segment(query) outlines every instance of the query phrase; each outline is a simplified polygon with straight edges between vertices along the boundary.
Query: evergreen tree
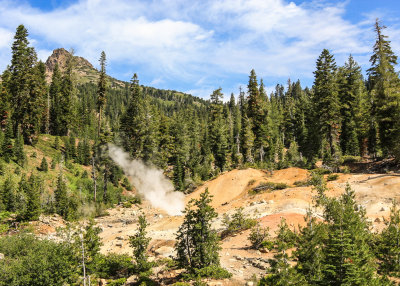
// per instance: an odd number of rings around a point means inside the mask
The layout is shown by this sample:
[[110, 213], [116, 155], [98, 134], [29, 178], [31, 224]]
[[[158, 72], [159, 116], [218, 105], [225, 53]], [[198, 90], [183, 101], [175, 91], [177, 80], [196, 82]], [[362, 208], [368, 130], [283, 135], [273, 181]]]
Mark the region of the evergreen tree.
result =
[[9, 93], [6, 84], [9, 80], [10, 72], [7, 70], [1, 75], [2, 81], [0, 84], [0, 129], [5, 129], [10, 118], [11, 106], [11, 101]]
[[91, 219], [87, 225], [85, 226], [85, 230], [83, 234], [83, 241], [85, 257], [85, 261], [87, 268], [91, 273], [95, 273], [96, 269], [96, 265], [100, 257], [100, 248], [102, 245], [101, 239], [100, 239], [99, 235], [101, 231], [101, 228], [96, 226], [95, 222]]
[[326, 198], [322, 199], [324, 207], [324, 216], [327, 226], [327, 231], [328, 235], [323, 249], [324, 255], [323, 266], [323, 273], [324, 277], [323, 284], [336, 285], [378, 285], [375, 276], [375, 264], [373, 254], [369, 244], [371, 240], [371, 235], [369, 231], [364, 209], [356, 204], [354, 198], [354, 190], [353, 192], [348, 184], [345, 193], [338, 199], [332, 199]]
[[379, 142], [384, 155], [393, 154], [397, 143], [399, 131], [399, 120], [398, 115], [400, 111], [399, 103], [400, 97], [400, 84], [398, 75], [395, 70], [397, 63], [397, 57], [392, 50], [390, 44], [383, 32], [386, 27], [382, 25], [377, 18], [375, 23], [376, 41], [373, 50], [373, 54], [370, 59], [371, 64], [371, 68], [367, 70], [368, 76], [368, 84], [374, 104], [373, 109], [377, 124], [379, 137]]
[[297, 272], [295, 268], [291, 267], [289, 260], [289, 256], [287, 252], [288, 249], [293, 247], [295, 238], [294, 233], [290, 231], [285, 220], [282, 219], [277, 232], [276, 244], [277, 252], [274, 256], [274, 258], [270, 259], [270, 263], [271, 267], [268, 271], [269, 274], [262, 279], [259, 284], [262, 285], [274, 285], [278, 286], [291, 285], [308, 285], [308, 284], [303, 275]]
[[144, 214], [143, 213], [139, 216], [138, 229], [135, 235], [129, 237], [129, 241], [130, 245], [134, 250], [133, 254], [135, 258], [137, 270], [139, 272], [144, 272], [148, 271], [151, 267], [151, 263], [148, 262], [148, 257], [146, 253], [149, 243], [151, 239], [147, 237], [146, 229], [148, 225]]
[[8, 121], [4, 136], [4, 138], [2, 141], [1, 150], [1, 154], [3, 158], [3, 159], [6, 163], [10, 162], [10, 161], [13, 156], [13, 149], [12, 138], [13, 136], [12, 125], [11, 121]]
[[2, 186], [1, 187], [1, 199], [0, 206], [2, 203], [3, 207], [3, 211], [4, 210], [11, 212], [17, 211], [16, 210], [16, 204], [15, 191], [15, 187], [11, 177], [7, 177]]
[[24, 151], [24, 144], [22, 136], [20, 130], [20, 128], [18, 128], [17, 131], [17, 136], [15, 141], [14, 152], [15, 162], [21, 166], [22, 167], [24, 166], [27, 160], [26, 155]]
[[179, 264], [190, 271], [194, 271], [210, 266], [219, 266], [219, 256], [218, 252], [221, 248], [219, 245], [219, 239], [216, 231], [211, 228], [211, 221], [218, 216], [214, 209], [210, 206], [211, 198], [207, 188], [206, 191], [201, 194], [199, 200], [191, 200], [184, 211], [185, 216], [183, 224], [180, 227], [177, 234], [177, 241], [175, 247], [177, 252], [177, 256]]
[[23, 215], [23, 219], [27, 221], [36, 220], [38, 219], [41, 212], [40, 196], [42, 189], [42, 183], [38, 177], [32, 174], [29, 178], [25, 189], [26, 199], [26, 207], [25, 211]]
[[360, 144], [364, 139], [368, 131], [367, 126], [360, 125], [357, 127], [357, 123], [362, 124], [362, 118], [357, 118], [358, 112], [363, 112], [357, 108], [364, 108], [361, 106], [357, 105], [358, 101], [363, 101], [364, 105], [367, 102], [361, 98], [366, 96], [366, 94], [360, 66], [355, 62], [352, 56], [350, 55], [344, 67], [339, 68], [338, 75], [339, 97], [340, 97], [342, 125], [340, 139], [340, 143], [343, 154], [350, 155], [360, 155]]
[[222, 172], [226, 164], [227, 156], [227, 150], [228, 144], [225, 124], [223, 118], [223, 107], [221, 99], [223, 98], [223, 94], [221, 92], [221, 87], [220, 89], [215, 90], [211, 96], [211, 100], [210, 121], [209, 125], [210, 147], [215, 159], [215, 163]]
[[40, 171], [47, 172], [48, 172], [48, 165], [47, 161], [45, 157], [43, 157], [41, 163], [40, 167]]
[[300, 229], [299, 237], [295, 254], [297, 260], [296, 269], [300, 274], [301, 272], [310, 285], [321, 285], [323, 278], [323, 263], [324, 259], [323, 244], [327, 235], [325, 225], [317, 222], [315, 217], [312, 216], [312, 212], [308, 211], [305, 219], [307, 223], [306, 227]]
[[[340, 156], [339, 136], [341, 128], [340, 106], [336, 76], [336, 64], [333, 55], [331, 55], [327, 49], [324, 49], [316, 62], [317, 68], [314, 73], [315, 77], [313, 89], [314, 89], [314, 107], [317, 112], [318, 128], [321, 139], [320, 140], [317, 151], [320, 147], [324, 148], [323, 153], [326, 152], [327, 155], [335, 161], [338, 161]], [[327, 144], [323, 147], [321, 143], [324, 139]], [[324, 161], [329, 164], [330, 162], [324, 158]]]
[[247, 115], [251, 122], [252, 127], [252, 131], [254, 135], [254, 144], [255, 150], [260, 150], [261, 154], [264, 152], [263, 148], [267, 147], [268, 143], [267, 141], [268, 133], [266, 121], [266, 98], [263, 81], [262, 80], [259, 88], [255, 70], [254, 72], [254, 68], [250, 73], [248, 87], [247, 110]]
[[17, 28], [12, 49], [12, 59], [9, 67], [10, 75], [7, 85], [12, 101], [13, 110], [12, 115], [14, 126], [14, 132], [16, 132], [18, 126], [21, 126], [24, 142], [28, 144], [34, 144], [37, 140], [41, 125], [41, 119], [43, 118], [44, 96], [46, 92], [45, 79], [45, 69], [43, 63], [37, 64], [37, 58], [35, 50], [29, 46], [28, 33], [25, 26], [21, 25]]
[[399, 209], [396, 203], [394, 202], [391, 208], [390, 212], [390, 216], [389, 220], [385, 221], [386, 227], [382, 231], [379, 238], [377, 247], [378, 251], [378, 257], [381, 262], [380, 267], [381, 272], [387, 275], [398, 277], [400, 276], [400, 213]]
[[253, 132], [251, 128], [251, 122], [247, 116], [248, 115], [242, 115], [241, 143], [243, 156], [244, 156], [244, 160], [247, 162], [253, 163], [254, 162], [253, 151], [252, 151], [254, 144], [254, 136]]
[[137, 76], [135, 73], [131, 81], [130, 90], [130, 98], [128, 107], [124, 114], [122, 115], [120, 124], [123, 142], [125, 149], [129, 151], [134, 158], [143, 158], [144, 140], [144, 135], [146, 131], [146, 117], [145, 98], [143, 94], [139, 85], [139, 81]]
[[98, 137], [100, 136], [101, 124], [102, 116], [102, 112], [106, 103], [106, 97], [107, 99], [106, 92], [106, 55], [104, 51], [102, 51], [101, 54], [99, 61], [100, 63], [100, 71], [98, 83], [98, 88], [97, 95], [98, 93], [97, 100], [97, 110], [99, 115], [98, 116]]
[[67, 190], [67, 186], [64, 180], [62, 173], [60, 171], [60, 173], [57, 180], [57, 186], [55, 190], [54, 189], [55, 203], [55, 207], [57, 214], [58, 214], [65, 218], [68, 216], [68, 201]]
[[[62, 75], [60, 71], [57, 63], [56, 63], [53, 71], [52, 78], [49, 90], [49, 94], [51, 102], [50, 115], [50, 127], [52, 135], [63, 135], [66, 133], [64, 129], [66, 124], [65, 119], [63, 115], [63, 111], [64, 109], [63, 104], [66, 104], [65, 100], [63, 100], [62, 85]], [[58, 137], [55, 138], [58, 140]]]

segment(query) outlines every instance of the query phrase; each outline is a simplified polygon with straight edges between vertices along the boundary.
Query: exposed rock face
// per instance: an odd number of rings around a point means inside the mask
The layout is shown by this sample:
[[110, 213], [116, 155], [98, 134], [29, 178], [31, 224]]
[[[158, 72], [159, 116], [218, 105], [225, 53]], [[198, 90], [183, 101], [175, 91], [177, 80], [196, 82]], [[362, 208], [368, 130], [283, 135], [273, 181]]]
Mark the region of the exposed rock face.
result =
[[[73, 71], [75, 79], [78, 84], [81, 84], [90, 82], [95, 83], [98, 81], [99, 73], [98, 71], [89, 61], [82, 57], [77, 56], [73, 56]], [[72, 54], [63, 48], [59, 48], [54, 50], [51, 56], [47, 59], [45, 64], [46, 68], [46, 81], [50, 84], [53, 73], [56, 64], [58, 64], [61, 71], [64, 71], [67, 65], [68, 60]], [[108, 80], [112, 87], [118, 86], [122, 87], [126, 85], [124, 82], [111, 77], [107, 76]]]
[[[72, 54], [63, 48], [59, 48], [54, 50], [51, 56], [47, 59], [45, 64], [46, 66], [46, 81], [50, 82], [56, 64], [58, 64], [61, 71], [62, 71], [66, 68], [67, 62], [71, 55]], [[73, 56], [73, 60], [74, 70], [79, 72], [82, 76], [91, 73], [97, 73], [96, 69], [93, 66], [89, 61], [82, 57]]]

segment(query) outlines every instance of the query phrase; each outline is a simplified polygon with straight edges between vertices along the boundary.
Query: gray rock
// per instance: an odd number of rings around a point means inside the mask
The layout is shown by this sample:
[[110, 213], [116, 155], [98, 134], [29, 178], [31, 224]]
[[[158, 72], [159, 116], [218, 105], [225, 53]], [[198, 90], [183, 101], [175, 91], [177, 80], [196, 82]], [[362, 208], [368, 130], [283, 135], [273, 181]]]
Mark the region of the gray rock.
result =
[[0, 260], [4, 259], [5, 257], [6, 256], [2, 253], [0, 253]]

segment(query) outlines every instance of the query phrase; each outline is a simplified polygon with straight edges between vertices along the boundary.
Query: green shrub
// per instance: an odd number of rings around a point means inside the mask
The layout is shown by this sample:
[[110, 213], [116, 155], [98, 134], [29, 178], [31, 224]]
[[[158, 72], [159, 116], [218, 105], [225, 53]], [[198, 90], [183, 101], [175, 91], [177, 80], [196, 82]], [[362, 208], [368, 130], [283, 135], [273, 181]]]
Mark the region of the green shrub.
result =
[[19, 166], [15, 168], [14, 172], [16, 175], [20, 175], [21, 174], [21, 170]]
[[334, 181], [338, 179], [339, 175], [337, 174], [329, 174], [327, 177], [327, 181]]
[[311, 172], [319, 175], [323, 175], [332, 173], [332, 171], [328, 169], [324, 168], [315, 168], [317, 169], [313, 169]]
[[354, 163], [359, 162], [361, 161], [361, 157], [360, 156], [344, 155], [343, 157], [342, 155], [343, 164], [350, 163]]
[[243, 212], [243, 207], [237, 209], [235, 213], [231, 216], [224, 214], [223, 223], [226, 229], [221, 233], [221, 238], [224, 238], [235, 233], [245, 230], [249, 229], [256, 225], [257, 221], [254, 219], [248, 218]]
[[345, 174], [347, 174], [351, 173], [351, 171], [349, 167], [347, 166], [342, 166], [340, 169], [341, 172]]
[[187, 282], [177, 282], [171, 285], [172, 286], [191, 286], [191, 284]]
[[267, 191], [281, 190], [289, 187], [287, 184], [283, 183], [265, 182], [261, 182], [258, 186], [254, 188], [249, 191], [249, 194], [253, 195]]
[[125, 278], [119, 278], [121, 279], [114, 280], [110, 282], [107, 283], [107, 285], [112, 286], [121, 286], [125, 285], [127, 279]]
[[200, 278], [204, 278], [223, 279], [229, 278], [233, 275], [225, 269], [219, 266], [215, 265], [211, 265], [203, 268], [197, 269], [193, 269], [193, 272], [182, 273], [182, 275], [183, 279], [187, 281], [191, 280], [195, 280]]
[[310, 180], [306, 179], [306, 180], [299, 181], [295, 181], [294, 184], [295, 186], [299, 187], [303, 187], [310, 186], [311, 184]]
[[111, 253], [106, 255], [101, 255], [97, 266], [98, 272], [100, 277], [105, 278], [112, 278], [116, 279], [120, 278], [127, 277], [133, 274], [135, 269], [132, 258], [128, 255], [124, 254]]
[[39, 170], [43, 172], [48, 172], [48, 165], [47, 161], [45, 157], [44, 156], [41, 162], [41, 164]]
[[35, 152], [33, 152], [30, 157], [33, 158], [37, 158], [37, 153]]
[[249, 181], [247, 185], [249, 186], [253, 185], [256, 181], [257, 180], [253, 179]]
[[126, 177], [125, 176], [122, 182], [122, 185], [126, 190], [131, 191], [133, 190], [131, 189], [133, 189], [131, 184], [130, 183], [128, 178]]
[[39, 239], [32, 235], [26, 234], [15, 236], [8, 236], [0, 238], [0, 252], [5, 255], [5, 259], [0, 260], [0, 285], [68, 285], [75, 284], [78, 278], [80, 268], [79, 263], [79, 257], [70, 243], [56, 242], [43, 239]]
[[[257, 249], [267, 246], [266, 242], [270, 240], [266, 240], [269, 238], [269, 227], [263, 228], [262, 229], [258, 222], [252, 229], [250, 234], [248, 238], [251, 243], [252, 248]], [[272, 242], [272, 246], [273, 248], [273, 244]]]

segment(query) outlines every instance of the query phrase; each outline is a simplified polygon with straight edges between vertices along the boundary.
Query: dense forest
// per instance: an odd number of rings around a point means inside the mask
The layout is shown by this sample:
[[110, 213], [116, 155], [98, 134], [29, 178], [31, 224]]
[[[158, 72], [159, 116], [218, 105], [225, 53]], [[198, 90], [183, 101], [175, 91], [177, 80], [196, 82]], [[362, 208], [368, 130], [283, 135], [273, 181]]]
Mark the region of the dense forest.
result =
[[[105, 208], [127, 200], [139, 202], [140, 198], [129, 198], [122, 193], [133, 189], [120, 168], [107, 155], [107, 142], [122, 146], [132, 157], [161, 168], [173, 181], [177, 191], [190, 192], [203, 182], [234, 168], [282, 169], [291, 166], [314, 169], [316, 162], [322, 160], [324, 169], [337, 172], [345, 161], [398, 160], [400, 156], [400, 82], [396, 69], [397, 59], [384, 32], [385, 27], [377, 20], [374, 26], [376, 37], [366, 78], [351, 54], [343, 66], [338, 66], [332, 53], [325, 48], [316, 61], [313, 87], [303, 88], [299, 80], [276, 85], [275, 91], [268, 95], [263, 82], [251, 69], [247, 87], [241, 88], [237, 95], [231, 93], [229, 101], [224, 102], [221, 88], [215, 89], [207, 100], [179, 92], [140, 85], [138, 75], [134, 74], [130, 83], [122, 85], [111, 84], [106, 72], [107, 62], [105, 51], [100, 56], [97, 82], [79, 84], [74, 69], [74, 58], [71, 53], [64, 68], [55, 65], [50, 84], [46, 82], [46, 65], [38, 60], [35, 50], [28, 41], [28, 32], [22, 24], [17, 28], [12, 47], [11, 62], [0, 78], [0, 222], [13, 216], [19, 222], [35, 220], [42, 214], [58, 214], [70, 221], [102, 214]], [[386, 230], [376, 237], [369, 231], [364, 212], [357, 207], [350, 187], [340, 199], [330, 199], [324, 196], [325, 183], [316, 177], [313, 182], [320, 195], [316, 204], [324, 209], [325, 224], [315, 221], [310, 215], [308, 225], [295, 235], [283, 223], [276, 242], [271, 242], [277, 253], [268, 276], [259, 283], [266, 285], [390, 285], [385, 275], [399, 276], [400, 247], [392, 242], [400, 237], [393, 224], [400, 219], [395, 205]], [[71, 283], [79, 274], [79, 238], [70, 244], [46, 242], [27, 236], [20, 236], [15, 246], [8, 236], [0, 240], [0, 251], [6, 253], [16, 248], [14, 255], [18, 256], [18, 245], [28, 243], [41, 251], [47, 249], [50, 261], [58, 259], [60, 279], [49, 284], [25, 284], [19, 284], [17, 276], [0, 285], [62, 285], [63, 280]], [[110, 277], [119, 278], [122, 274], [109, 269], [116, 265], [128, 273], [149, 271], [150, 267], [142, 250], [137, 252], [137, 263], [131, 270], [127, 256], [106, 257], [99, 255], [98, 229], [91, 225], [86, 227], [84, 240], [91, 248], [91, 272], [100, 274], [108, 269]], [[195, 203], [204, 213], [186, 209], [187, 233], [198, 216], [208, 214], [209, 221], [216, 216], [207, 204], [210, 200], [206, 194]], [[27, 157], [27, 150], [35, 146], [47, 152], [37, 169], [28, 168], [28, 161], [37, 159], [36, 152]], [[210, 255], [208, 262], [192, 260], [189, 268], [199, 275], [199, 269], [218, 264], [218, 255]], [[218, 237], [206, 222], [210, 251], [216, 254]], [[185, 241], [177, 245], [180, 266], [188, 265]], [[145, 234], [146, 222], [142, 219], [143, 234], [130, 242], [134, 248], [146, 243]], [[269, 243], [256, 226], [252, 234], [257, 246]], [[297, 264], [292, 268], [286, 249], [297, 248], [293, 257]], [[15, 268], [6, 268], [0, 275], [1, 280]], [[207, 269], [214, 273], [230, 276], [220, 269]], [[7, 225], [0, 224], [0, 232], [9, 230]], [[56, 258], [59, 252], [64, 253], [67, 259]], [[17, 270], [23, 267], [15, 261]]]

